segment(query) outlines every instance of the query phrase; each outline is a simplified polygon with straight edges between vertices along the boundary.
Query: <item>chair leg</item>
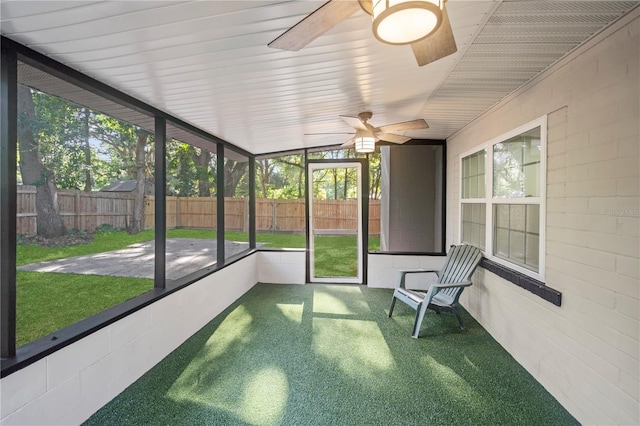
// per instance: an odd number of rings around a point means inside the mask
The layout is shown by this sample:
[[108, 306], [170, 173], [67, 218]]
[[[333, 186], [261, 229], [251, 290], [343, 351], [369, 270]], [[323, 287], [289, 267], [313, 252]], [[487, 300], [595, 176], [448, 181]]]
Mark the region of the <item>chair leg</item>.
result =
[[394, 308], [396, 301], [395, 294], [394, 297], [393, 296], [389, 312], [388, 317], [391, 318]]
[[423, 303], [417, 307], [416, 317], [413, 330], [412, 337], [417, 339], [419, 336], [420, 328], [428, 306], [426, 303]]
[[465, 326], [461, 315], [457, 306], [453, 306], [452, 309], [456, 316], [458, 320], [459, 324], [461, 330], [465, 330]]

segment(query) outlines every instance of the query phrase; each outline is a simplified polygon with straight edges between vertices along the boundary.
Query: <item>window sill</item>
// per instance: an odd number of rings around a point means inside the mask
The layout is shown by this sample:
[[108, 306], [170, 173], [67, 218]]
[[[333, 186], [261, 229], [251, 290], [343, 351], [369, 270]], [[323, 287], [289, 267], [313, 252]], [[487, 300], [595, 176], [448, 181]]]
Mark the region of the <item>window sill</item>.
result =
[[481, 267], [526, 290], [557, 306], [561, 306], [562, 298], [562, 293], [552, 288], [547, 286], [542, 282], [521, 273], [508, 268], [500, 264], [485, 258], [483, 258], [480, 264]]

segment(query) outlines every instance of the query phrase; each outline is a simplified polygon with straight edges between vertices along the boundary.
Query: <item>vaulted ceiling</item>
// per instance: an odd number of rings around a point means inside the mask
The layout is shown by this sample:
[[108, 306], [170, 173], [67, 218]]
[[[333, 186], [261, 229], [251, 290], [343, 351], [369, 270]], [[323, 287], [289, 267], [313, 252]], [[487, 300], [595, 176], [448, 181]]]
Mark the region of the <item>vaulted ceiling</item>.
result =
[[448, 0], [447, 7], [459, 52], [419, 68], [409, 47], [382, 45], [371, 33], [371, 18], [360, 10], [297, 53], [267, 48], [269, 42], [324, 3], [312, 1], [0, 1], [0, 31], [4, 35], [244, 149], [255, 154], [343, 143], [349, 136], [342, 134], [320, 135], [316, 133], [345, 133], [352, 130], [338, 116], [373, 111], [372, 125], [380, 125], [423, 118], [429, 123], [429, 129], [406, 132], [406, 136], [444, 140], [607, 26], [640, 4], [636, 1], [481, 1]]

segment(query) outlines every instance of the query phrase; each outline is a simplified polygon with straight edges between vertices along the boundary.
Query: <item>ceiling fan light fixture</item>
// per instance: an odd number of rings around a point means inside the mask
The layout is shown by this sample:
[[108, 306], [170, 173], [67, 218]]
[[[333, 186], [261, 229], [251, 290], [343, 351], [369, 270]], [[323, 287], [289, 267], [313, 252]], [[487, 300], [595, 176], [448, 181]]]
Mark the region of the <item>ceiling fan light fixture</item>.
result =
[[410, 44], [425, 38], [438, 29], [442, 22], [442, 11], [444, 4], [444, 0], [373, 0], [373, 34], [381, 42], [394, 45]]
[[375, 148], [375, 143], [376, 139], [371, 130], [357, 130], [354, 139], [355, 148], [356, 152], [361, 153], [369, 153], [374, 152]]

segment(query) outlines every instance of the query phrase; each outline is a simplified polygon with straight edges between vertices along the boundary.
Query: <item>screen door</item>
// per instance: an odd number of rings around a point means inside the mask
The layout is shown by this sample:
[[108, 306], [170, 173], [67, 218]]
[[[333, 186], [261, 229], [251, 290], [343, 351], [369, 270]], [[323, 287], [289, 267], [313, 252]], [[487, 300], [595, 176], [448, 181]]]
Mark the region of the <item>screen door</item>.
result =
[[322, 162], [309, 163], [308, 170], [309, 200], [309, 265], [311, 282], [338, 283], [363, 283], [363, 255], [362, 222], [362, 165], [358, 162]]

